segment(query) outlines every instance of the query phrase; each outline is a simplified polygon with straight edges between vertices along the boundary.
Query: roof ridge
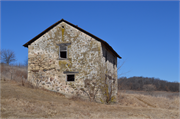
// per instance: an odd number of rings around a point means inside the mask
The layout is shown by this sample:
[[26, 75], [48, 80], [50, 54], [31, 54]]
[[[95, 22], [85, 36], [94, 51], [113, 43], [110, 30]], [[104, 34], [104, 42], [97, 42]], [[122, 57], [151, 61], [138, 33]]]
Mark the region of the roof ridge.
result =
[[29, 45], [33, 42], [39, 38], [47, 32], [49, 31], [57, 25], [63, 21], [68, 24], [85, 33], [99, 41], [109, 48], [111, 51], [112, 49], [112, 51], [115, 55], [121, 59], [121, 58], [107, 42], [94, 35], [79, 27], [78, 26], [71, 23], [67, 21], [62, 18], [62, 19], [58, 21], [43, 31], [32, 39], [23, 45], [24, 47], [28, 47], [28, 45]]

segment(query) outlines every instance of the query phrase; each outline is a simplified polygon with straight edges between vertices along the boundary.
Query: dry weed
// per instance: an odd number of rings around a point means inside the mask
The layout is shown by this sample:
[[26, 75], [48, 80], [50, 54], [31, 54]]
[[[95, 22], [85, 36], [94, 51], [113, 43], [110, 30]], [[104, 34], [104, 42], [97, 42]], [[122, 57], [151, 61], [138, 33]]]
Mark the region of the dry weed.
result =
[[27, 72], [26, 68], [21, 68], [13, 66], [10, 66], [5, 64], [1, 64], [1, 77], [5, 77], [7, 80], [11, 80], [22, 81], [22, 79], [27, 79]]

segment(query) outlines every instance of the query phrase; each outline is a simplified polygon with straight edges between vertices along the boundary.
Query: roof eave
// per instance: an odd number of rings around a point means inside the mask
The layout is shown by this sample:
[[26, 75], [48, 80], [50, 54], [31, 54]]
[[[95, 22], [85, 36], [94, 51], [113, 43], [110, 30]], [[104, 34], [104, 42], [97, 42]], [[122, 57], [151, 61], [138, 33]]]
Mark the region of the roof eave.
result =
[[121, 59], [122, 57], [119, 56], [109, 44], [105, 41], [92, 34], [77, 26], [63, 19], [62, 19], [58, 21], [49, 27], [39, 34], [29, 41], [23, 45], [23, 46], [28, 48], [28, 44], [29, 45], [37, 39], [39, 38], [44, 34], [50, 30], [63, 21], [64, 22], [72, 26], [85, 33], [89, 35], [102, 43], [103, 43], [109, 47], [116, 56], [117, 54], [117, 57]]

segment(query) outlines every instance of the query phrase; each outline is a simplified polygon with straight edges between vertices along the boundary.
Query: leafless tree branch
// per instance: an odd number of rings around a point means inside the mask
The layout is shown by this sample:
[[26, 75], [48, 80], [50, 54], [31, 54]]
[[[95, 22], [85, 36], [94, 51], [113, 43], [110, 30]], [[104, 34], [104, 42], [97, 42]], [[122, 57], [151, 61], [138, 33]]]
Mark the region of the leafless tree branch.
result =
[[1, 62], [2, 62], [9, 65], [11, 63], [15, 61], [16, 61], [15, 53], [13, 51], [6, 49], [4, 49], [0, 51], [1, 58]]

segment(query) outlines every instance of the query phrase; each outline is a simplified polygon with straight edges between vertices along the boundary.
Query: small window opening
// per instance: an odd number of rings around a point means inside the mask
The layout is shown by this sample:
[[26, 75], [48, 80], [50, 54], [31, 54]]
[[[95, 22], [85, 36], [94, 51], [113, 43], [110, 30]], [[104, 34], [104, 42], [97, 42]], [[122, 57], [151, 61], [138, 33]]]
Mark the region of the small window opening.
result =
[[74, 75], [67, 75], [67, 81], [74, 81], [75, 77]]
[[67, 58], [66, 53], [66, 51], [61, 51], [60, 53], [60, 57], [63, 58]]
[[61, 27], [64, 28], [64, 26]]
[[60, 46], [60, 58], [67, 58], [67, 47], [65, 46]]

